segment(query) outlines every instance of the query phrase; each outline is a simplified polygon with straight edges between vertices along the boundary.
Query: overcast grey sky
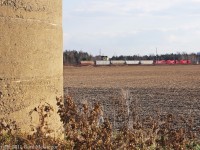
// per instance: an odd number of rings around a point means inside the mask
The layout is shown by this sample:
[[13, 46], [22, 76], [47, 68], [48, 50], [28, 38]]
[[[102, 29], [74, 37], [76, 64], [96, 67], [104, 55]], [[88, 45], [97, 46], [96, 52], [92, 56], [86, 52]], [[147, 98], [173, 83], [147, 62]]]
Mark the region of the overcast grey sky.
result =
[[158, 54], [164, 53], [189, 52], [196, 52], [200, 51], [200, 0], [63, 0], [63, 12], [64, 50], [67, 49], [83, 50], [95, 55], [99, 54], [100, 50], [102, 54], [110, 56], [115, 55], [131, 55], [138, 54], [142, 55], [147, 54], [155, 54], [158, 47]]

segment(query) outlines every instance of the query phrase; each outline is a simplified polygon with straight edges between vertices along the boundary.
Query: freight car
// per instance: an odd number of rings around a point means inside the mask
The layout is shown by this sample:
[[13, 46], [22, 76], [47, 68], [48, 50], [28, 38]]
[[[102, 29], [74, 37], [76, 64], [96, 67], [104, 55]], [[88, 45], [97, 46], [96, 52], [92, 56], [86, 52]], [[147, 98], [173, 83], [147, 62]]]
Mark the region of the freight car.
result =
[[142, 65], [153, 65], [154, 63], [154, 61], [152, 60], [141, 60], [140, 63]]
[[139, 65], [140, 63], [140, 61], [138, 60], [129, 60], [125, 61], [125, 64], [130, 65]]
[[95, 61], [95, 65], [98, 66], [106, 66], [110, 65], [110, 61], [106, 60], [97, 60], [99, 61]]
[[123, 60], [111, 60], [110, 63], [112, 65], [125, 65], [127, 63]]

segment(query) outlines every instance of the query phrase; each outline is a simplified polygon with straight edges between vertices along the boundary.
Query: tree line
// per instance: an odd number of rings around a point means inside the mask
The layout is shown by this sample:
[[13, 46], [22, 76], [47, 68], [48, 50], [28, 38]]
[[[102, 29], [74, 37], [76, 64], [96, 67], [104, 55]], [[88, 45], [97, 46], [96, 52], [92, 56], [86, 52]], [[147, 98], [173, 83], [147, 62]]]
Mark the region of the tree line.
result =
[[196, 55], [198, 54], [192, 53], [189, 54], [185, 53], [172, 53], [168, 54], [154, 55], [150, 55], [138, 56], [140, 55], [126, 56], [121, 55], [119, 56], [114, 56], [110, 59], [113, 60], [155, 60], [153, 61], [162, 60], [189, 60], [193, 63], [196, 63], [199, 58], [200, 57]]
[[63, 61], [64, 65], [76, 65], [80, 64], [81, 61], [91, 61], [93, 57], [93, 56], [87, 53], [87, 52], [72, 50], [65, 50], [63, 54]]
[[[145, 55], [141, 56], [137, 55], [127, 56], [122, 55], [118, 56], [113, 56], [109, 59], [112, 60], [155, 60], [153, 61], [160, 60], [189, 60], [193, 63], [196, 63], [200, 58], [196, 53], [189, 53], [191, 54], [183, 53], [170, 53], [170, 54], [152, 55]], [[93, 61], [98, 60], [99, 57], [95, 56], [91, 56], [93, 55], [87, 53], [87, 52], [72, 50], [65, 50], [63, 54], [63, 61], [64, 65], [76, 65], [80, 64], [81, 61]]]

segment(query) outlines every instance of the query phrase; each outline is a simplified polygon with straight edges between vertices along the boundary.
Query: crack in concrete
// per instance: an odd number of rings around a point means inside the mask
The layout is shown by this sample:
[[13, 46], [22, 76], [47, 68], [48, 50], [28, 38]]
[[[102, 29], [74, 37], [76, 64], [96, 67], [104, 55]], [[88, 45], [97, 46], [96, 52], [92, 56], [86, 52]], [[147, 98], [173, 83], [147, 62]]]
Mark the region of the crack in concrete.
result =
[[58, 26], [62, 27], [62, 25], [60, 24], [51, 23], [46, 21], [35, 19], [28, 19], [20, 18], [8, 17], [0, 16], [0, 18], [4, 18], [3, 19], [7, 18], [13, 20], [20, 20], [21, 22], [21, 20], [25, 21], [29, 21], [32, 22], [33, 21], [34, 22], [43, 23], [54, 26], [56, 26], [60, 27]]
[[0, 81], [7, 81], [9, 80], [12, 81], [10, 80], [15, 81], [31, 81], [35, 80], [33, 81], [38, 80], [49, 80], [56, 79], [60, 79], [60, 77], [64, 76], [62, 75], [56, 75], [52, 76], [48, 76], [41, 78], [37, 77], [27, 78], [2, 78], [1, 76]]

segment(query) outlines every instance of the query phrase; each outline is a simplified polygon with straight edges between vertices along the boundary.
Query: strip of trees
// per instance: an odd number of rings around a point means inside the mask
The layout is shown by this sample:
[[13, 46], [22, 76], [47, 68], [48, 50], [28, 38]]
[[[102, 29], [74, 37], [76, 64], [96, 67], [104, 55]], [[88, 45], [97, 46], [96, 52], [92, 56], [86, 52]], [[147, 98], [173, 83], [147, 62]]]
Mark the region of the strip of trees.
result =
[[183, 60], [189, 60], [193, 63], [196, 63], [198, 59], [198, 58], [197, 54], [193, 53], [189, 54], [185, 53], [175, 53], [177, 54], [172, 53], [171, 54], [167, 54], [155, 55], [148, 55], [140, 56], [136, 55], [130, 56], [122, 56], [124, 55], [118, 56], [114, 56], [110, 59], [113, 60], [155, 60], [153, 61], [160, 60], [180, 60], [178, 61]]
[[[155, 60], [153, 61], [160, 60], [190, 60], [194, 65], [198, 60], [199, 62], [199, 56], [195, 53], [188, 54], [186, 53], [175, 53], [177, 54], [172, 53], [170, 54], [152, 55], [148, 55], [140, 56], [136, 55], [130, 56], [126, 56], [122, 55], [118, 56], [114, 56], [109, 60]], [[65, 50], [63, 54], [63, 64], [66, 65], [79, 65], [81, 61], [94, 61], [98, 58], [100, 57], [96, 56], [92, 56], [92, 55], [87, 53], [87, 52], [72, 50]]]
[[87, 53], [87, 52], [72, 50], [66, 50], [65, 52], [64, 50], [63, 57], [63, 64], [66, 65], [76, 65], [80, 64], [81, 61], [91, 61], [93, 57], [93, 56]]

